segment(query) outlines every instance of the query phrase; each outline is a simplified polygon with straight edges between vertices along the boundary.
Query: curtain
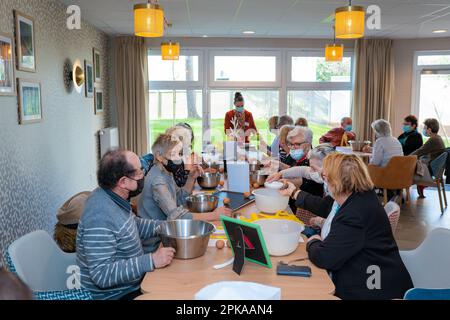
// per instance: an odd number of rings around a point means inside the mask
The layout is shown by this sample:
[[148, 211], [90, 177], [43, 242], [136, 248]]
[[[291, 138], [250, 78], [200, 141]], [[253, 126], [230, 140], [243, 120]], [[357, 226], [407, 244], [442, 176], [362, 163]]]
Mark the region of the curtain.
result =
[[148, 65], [147, 48], [143, 38], [133, 37], [118, 37], [115, 41], [115, 47], [116, 47], [114, 60], [116, 73], [116, 92], [118, 119], [119, 139], [120, 147], [135, 152], [138, 156], [148, 153], [148, 119], [147, 115], [148, 93], [148, 76], [147, 71]]
[[383, 119], [390, 121], [393, 117], [394, 73], [393, 51], [392, 48], [393, 44], [392, 40], [384, 39], [361, 39], [356, 41], [355, 52], [355, 80], [353, 106], [353, 117], [354, 127], [358, 140], [373, 140], [374, 136], [370, 125], [374, 120]]

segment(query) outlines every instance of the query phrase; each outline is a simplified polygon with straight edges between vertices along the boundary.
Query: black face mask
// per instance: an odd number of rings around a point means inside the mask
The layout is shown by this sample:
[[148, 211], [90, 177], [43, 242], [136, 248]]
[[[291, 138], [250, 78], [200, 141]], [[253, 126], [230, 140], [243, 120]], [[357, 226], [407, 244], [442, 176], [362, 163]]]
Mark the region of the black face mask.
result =
[[164, 166], [167, 171], [173, 174], [174, 174], [180, 170], [184, 170], [184, 162], [182, 161], [178, 164], [174, 163], [172, 160], [168, 160], [167, 164], [165, 165]]
[[137, 182], [137, 189], [132, 191], [129, 190], [129, 197], [132, 198], [137, 196], [141, 194], [143, 190], [145, 182], [145, 177], [141, 178], [143, 179], [136, 180], [131, 178], [129, 178]]

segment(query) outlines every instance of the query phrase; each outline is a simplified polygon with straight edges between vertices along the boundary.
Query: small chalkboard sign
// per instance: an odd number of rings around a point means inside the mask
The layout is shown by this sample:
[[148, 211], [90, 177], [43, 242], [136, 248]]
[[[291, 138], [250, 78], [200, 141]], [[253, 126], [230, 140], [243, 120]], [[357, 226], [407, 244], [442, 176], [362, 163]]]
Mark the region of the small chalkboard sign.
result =
[[228, 239], [231, 245], [235, 257], [234, 258], [233, 270], [240, 275], [244, 264], [244, 259], [272, 269], [272, 265], [261, 230], [260, 226], [252, 223], [250, 223], [237, 219], [230, 218], [225, 216], [221, 216], [221, 221]]

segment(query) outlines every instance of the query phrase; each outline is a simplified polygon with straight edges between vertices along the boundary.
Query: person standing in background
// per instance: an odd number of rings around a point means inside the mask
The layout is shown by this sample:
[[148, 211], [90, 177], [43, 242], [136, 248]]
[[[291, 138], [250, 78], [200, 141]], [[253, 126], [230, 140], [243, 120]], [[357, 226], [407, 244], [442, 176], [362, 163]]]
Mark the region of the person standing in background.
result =
[[249, 143], [249, 137], [251, 133], [257, 134], [257, 129], [251, 112], [245, 110], [245, 102], [243, 97], [240, 92], [236, 92], [234, 100], [234, 109], [227, 112], [225, 116], [224, 125], [224, 130], [226, 135], [234, 139], [239, 138], [240, 141], [245, 135], [245, 143]]

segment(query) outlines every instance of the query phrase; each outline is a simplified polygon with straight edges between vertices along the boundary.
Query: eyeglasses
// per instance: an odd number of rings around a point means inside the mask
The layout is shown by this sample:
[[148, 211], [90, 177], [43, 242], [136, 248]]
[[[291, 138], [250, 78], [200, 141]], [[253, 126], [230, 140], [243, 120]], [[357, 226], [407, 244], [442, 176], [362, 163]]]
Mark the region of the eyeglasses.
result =
[[297, 143], [289, 143], [287, 144], [289, 148], [300, 148], [302, 145], [307, 143], [306, 140], [305, 142]]

